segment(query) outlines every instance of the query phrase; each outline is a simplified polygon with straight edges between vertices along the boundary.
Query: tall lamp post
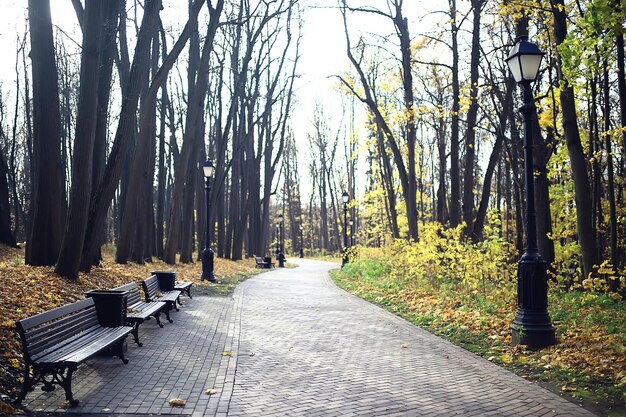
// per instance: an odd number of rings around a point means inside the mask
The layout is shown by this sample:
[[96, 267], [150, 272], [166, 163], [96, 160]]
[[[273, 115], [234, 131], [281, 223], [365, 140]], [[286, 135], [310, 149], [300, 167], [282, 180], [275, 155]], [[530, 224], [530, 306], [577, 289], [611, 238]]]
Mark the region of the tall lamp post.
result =
[[343, 228], [344, 234], [343, 239], [344, 237], [343, 248], [342, 267], [348, 263], [348, 254], [347, 249], [348, 245], [347, 230], [347, 216], [348, 208], [349, 196], [347, 192], [343, 192], [342, 197], [344, 217]]
[[537, 349], [555, 344], [555, 329], [552, 325], [548, 311], [547, 288], [547, 264], [540, 255], [537, 244], [533, 165], [533, 127], [536, 116], [536, 111], [531, 87], [531, 83], [536, 80], [543, 55], [536, 44], [529, 42], [527, 36], [521, 36], [511, 51], [506, 61], [516, 82], [522, 87], [524, 104], [520, 111], [524, 117], [524, 159], [525, 181], [526, 217], [526, 244], [525, 251], [518, 264], [517, 306], [516, 317], [510, 326], [512, 333], [512, 345], [522, 344]]
[[211, 181], [215, 172], [212, 160], [208, 159], [203, 163], [203, 174], [205, 179], [206, 201], [206, 219], [205, 242], [205, 247], [202, 254], [202, 273], [201, 280], [207, 280], [211, 282], [215, 282], [214, 269], [214, 253], [211, 248], [210, 233], [210, 224], [211, 204], [210, 200], [211, 188]]
[[304, 258], [303, 238], [303, 226], [301, 225], [299, 226], [300, 240], [300, 258]]
[[285, 255], [284, 257], [283, 236], [283, 215], [279, 213], [278, 217], [279, 225], [279, 252], [277, 256], [277, 258], [279, 262], [279, 267], [284, 267], [284, 263]]

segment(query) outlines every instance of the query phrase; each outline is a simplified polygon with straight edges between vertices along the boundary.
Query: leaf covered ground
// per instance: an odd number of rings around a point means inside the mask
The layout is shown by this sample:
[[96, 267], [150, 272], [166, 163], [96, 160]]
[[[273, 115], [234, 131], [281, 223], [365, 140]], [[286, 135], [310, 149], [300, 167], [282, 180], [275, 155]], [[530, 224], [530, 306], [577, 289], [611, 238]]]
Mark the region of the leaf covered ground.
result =
[[[553, 323], [557, 329], [558, 343], [554, 346], [537, 351], [511, 346], [510, 325], [515, 315], [516, 294], [514, 261], [508, 268], [492, 251], [479, 251], [466, 247], [462, 249], [448, 247], [454, 245], [434, 238], [426, 245], [404, 245], [376, 254], [364, 250], [341, 270], [332, 274], [336, 283], [343, 288], [383, 307], [495, 363], [500, 364], [557, 392], [568, 397], [601, 414], [610, 415], [625, 415], [626, 383], [626, 303], [618, 298], [595, 292], [552, 290], [549, 294], [549, 309]], [[436, 249], [435, 242], [448, 250]]]
[[15, 326], [17, 320], [84, 298], [84, 292], [94, 289], [105, 289], [115, 287], [132, 281], [137, 282], [147, 278], [153, 270], [177, 270], [177, 279], [183, 281], [193, 281], [192, 294], [221, 295], [228, 295], [240, 281], [257, 272], [253, 259], [235, 262], [219, 258], [215, 260], [216, 283], [200, 282], [201, 263], [169, 265], [159, 260], [142, 265], [131, 263], [124, 265], [116, 264], [111, 253], [104, 252], [104, 259], [100, 267], [95, 268], [88, 274], [81, 273], [78, 280], [73, 282], [55, 275], [53, 267], [36, 267], [24, 265], [24, 250], [10, 248], [0, 244], [0, 395], [8, 395], [13, 398], [19, 391], [23, 366], [21, 348]]

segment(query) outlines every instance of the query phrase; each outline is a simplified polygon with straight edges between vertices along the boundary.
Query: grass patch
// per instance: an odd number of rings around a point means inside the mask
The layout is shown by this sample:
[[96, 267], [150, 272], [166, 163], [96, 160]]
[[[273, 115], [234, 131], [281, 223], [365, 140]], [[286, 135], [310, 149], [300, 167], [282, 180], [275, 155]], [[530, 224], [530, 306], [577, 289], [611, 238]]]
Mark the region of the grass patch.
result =
[[553, 322], [557, 329], [558, 345], [533, 352], [521, 346], [512, 348], [509, 327], [515, 315], [515, 282], [490, 282], [473, 287], [456, 278], [425, 279], [411, 275], [397, 258], [393, 265], [400, 265], [401, 272], [396, 271], [385, 258], [377, 259], [368, 258], [355, 260], [340, 270], [331, 271], [331, 276], [338, 286], [410, 321], [449, 341], [527, 378], [534, 380], [560, 395], [564, 395], [599, 414], [610, 415], [625, 415], [624, 405], [626, 380], [626, 305], [603, 294], [579, 292], [550, 292], [549, 308]]

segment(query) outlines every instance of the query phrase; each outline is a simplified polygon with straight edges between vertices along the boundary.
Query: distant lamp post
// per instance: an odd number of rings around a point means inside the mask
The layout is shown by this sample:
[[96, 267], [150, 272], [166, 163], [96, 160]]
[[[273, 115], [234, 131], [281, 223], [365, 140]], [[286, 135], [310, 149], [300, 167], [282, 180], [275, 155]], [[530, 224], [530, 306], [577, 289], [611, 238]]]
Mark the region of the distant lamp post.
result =
[[349, 196], [347, 192], [343, 192], [342, 197], [344, 217], [343, 228], [344, 233], [343, 252], [342, 263], [342, 267], [348, 263], [348, 251], [347, 224], [347, 216], [348, 208]]
[[279, 263], [279, 267], [284, 267], [284, 260], [285, 260], [283, 244], [283, 215], [279, 213], [278, 217], [279, 235], [279, 252], [277, 256], [278, 261]]
[[301, 225], [299, 226], [300, 240], [300, 258], [304, 258], [303, 239], [303, 226]]
[[214, 253], [211, 247], [210, 233], [211, 203], [210, 197], [211, 191], [211, 183], [215, 170], [211, 160], [207, 159], [203, 164], [203, 174], [205, 179], [206, 201], [206, 219], [205, 242], [205, 247], [202, 254], [202, 273], [201, 280], [207, 280], [211, 282], [215, 282], [214, 269]]
[[533, 118], [536, 118], [536, 111], [531, 87], [531, 83], [536, 80], [543, 55], [536, 44], [529, 42], [526, 36], [521, 36], [518, 42], [511, 51], [506, 61], [516, 82], [522, 86], [524, 104], [520, 111], [524, 117], [524, 142], [526, 221], [526, 244], [525, 251], [518, 264], [517, 308], [516, 317], [510, 326], [512, 333], [512, 345], [522, 344], [537, 349], [555, 344], [555, 329], [552, 325], [548, 311], [547, 288], [547, 265], [539, 253], [537, 244], [535, 203], [533, 169]]

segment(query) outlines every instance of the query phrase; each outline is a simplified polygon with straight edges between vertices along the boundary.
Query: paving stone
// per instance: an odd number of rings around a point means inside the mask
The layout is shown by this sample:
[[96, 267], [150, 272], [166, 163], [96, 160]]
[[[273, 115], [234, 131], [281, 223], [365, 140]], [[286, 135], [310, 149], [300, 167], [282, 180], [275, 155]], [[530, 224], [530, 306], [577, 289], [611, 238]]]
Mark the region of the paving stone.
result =
[[[261, 274], [240, 284], [231, 298], [199, 297], [186, 301], [180, 312], [172, 312], [173, 323], [159, 329], [153, 319], [140, 327], [143, 348], [129, 342], [127, 366], [115, 358], [97, 357], [82, 365], [73, 377], [74, 394], [81, 402], [79, 406], [66, 410], [59, 409], [65, 398], [61, 389], [46, 394], [38, 389], [28, 395], [24, 405], [30, 410], [78, 417], [87, 415], [137, 417], [150, 415], [217, 416], [307, 416], [521, 416], [525, 415], [592, 416], [589, 412], [497, 366], [447, 342], [377, 307], [338, 289], [328, 277], [327, 271], [338, 266], [331, 263], [298, 259], [298, 269], [278, 269]], [[167, 400], [178, 396], [186, 401], [185, 407], [170, 407]], [[218, 393], [210, 396], [204, 392], [214, 388]], [[222, 356], [224, 351], [231, 351], [233, 356]]]

